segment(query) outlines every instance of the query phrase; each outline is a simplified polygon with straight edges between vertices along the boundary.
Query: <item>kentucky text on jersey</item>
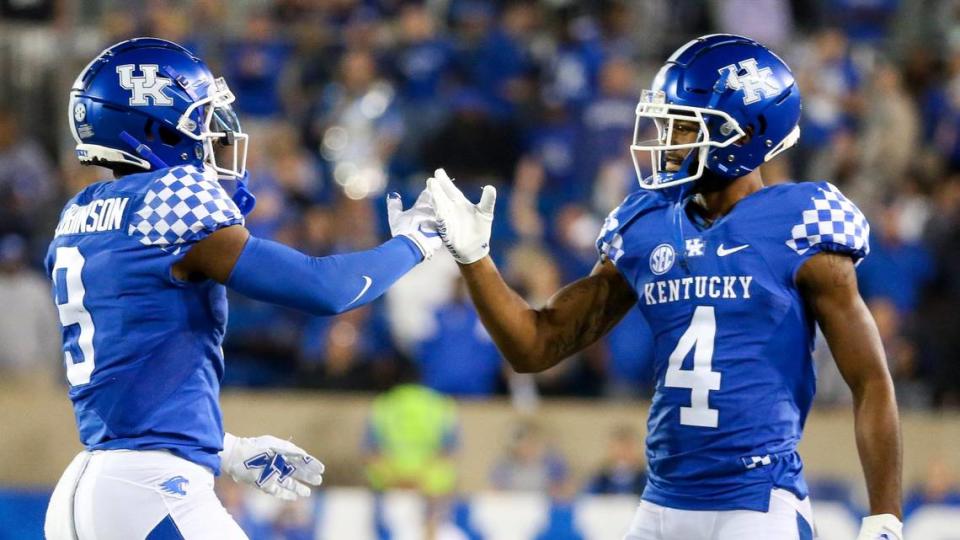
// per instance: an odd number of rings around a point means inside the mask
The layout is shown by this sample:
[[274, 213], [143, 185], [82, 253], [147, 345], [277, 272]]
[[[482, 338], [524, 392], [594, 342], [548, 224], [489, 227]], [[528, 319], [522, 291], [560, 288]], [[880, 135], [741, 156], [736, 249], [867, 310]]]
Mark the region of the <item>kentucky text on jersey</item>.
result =
[[72, 205], [64, 212], [55, 233], [56, 237], [69, 234], [100, 232], [115, 230], [120, 228], [129, 198], [125, 197], [115, 197], [96, 200], [88, 204], [80, 206]]
[[645, 284], [643, 292], [644, 300], [646, 305], [660, 304], [684, 300], [708, 298], [717, 299], [750, 299], [750, 286], [753, 276], [696, 276], [676, 279], [662, 280]]

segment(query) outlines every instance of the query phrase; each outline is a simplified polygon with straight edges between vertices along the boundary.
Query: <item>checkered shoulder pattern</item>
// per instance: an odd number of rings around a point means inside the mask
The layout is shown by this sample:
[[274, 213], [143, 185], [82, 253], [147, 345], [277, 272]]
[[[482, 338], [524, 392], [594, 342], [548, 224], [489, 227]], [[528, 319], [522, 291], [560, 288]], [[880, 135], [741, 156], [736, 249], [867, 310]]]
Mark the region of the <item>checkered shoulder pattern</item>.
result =
[[639, 189], [627, 195], [619, 206], [610, 212], [603, 225], [595, 245], [599, 253], [601, 260], [609, 260], [616, 264], [625, 253], [624, 231], [636, 220], [648, 213], [669, 205], [661, 194], [650, 190]]
[[623, 238], [618, 231], [621, 223], [617, 220], [616, 211], [612, 211], [603, 223], [603, 227], [600, 231], [600, 235], [597, 239], [597, 251], [600, 251], [600, 259], [610, 259], [615, 265], [623, 254]]
[[817, 186], [816, 191], [811, 198], [809, 206], [802, 213], [802, 222], [792, 227], [791, 238], [785, 242], [801, 256], [816, 246], [827, 251], [848, 253], [858, 262], [869, 253], [869, 224], [861, 211], [834, 186], [826, 181]]
[[154, 180], [147, 192], [139, 209], [134, 212], [128, 228], [128, 234], [139, 238], [140, 244], [159, 247], [177, 253], [182, 245], [198, 241], [220, 228], [230, 225], [243, 223], [243, 216], [236, 205], [218, 182], [214, 170], [200, 170], [193, 166], [170, 168], [165, 175]]
[[623, 239], [619, 231], [620, 224], [618, 218], [618, 213], [621, 207], [617, 207], [608, 216], [605, 220], [596, 242], [596, 246], [601, 259], [610, 259], [615, 265], [623, 253]]

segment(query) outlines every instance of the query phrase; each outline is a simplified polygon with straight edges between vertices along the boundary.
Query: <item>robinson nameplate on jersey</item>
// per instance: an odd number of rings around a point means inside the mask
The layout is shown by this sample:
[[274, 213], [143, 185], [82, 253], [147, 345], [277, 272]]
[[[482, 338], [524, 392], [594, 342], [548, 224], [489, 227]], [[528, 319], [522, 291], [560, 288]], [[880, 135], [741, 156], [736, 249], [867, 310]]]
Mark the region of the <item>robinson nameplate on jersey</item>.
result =
[[55, 237], [71, 234], [113, 231], [119, 229], [123, 221], [123, 217], [129, 198], [124, 196], [104, 199], [99, 199], [85, 205], [72, 205], [64, 212], [55, 232]]

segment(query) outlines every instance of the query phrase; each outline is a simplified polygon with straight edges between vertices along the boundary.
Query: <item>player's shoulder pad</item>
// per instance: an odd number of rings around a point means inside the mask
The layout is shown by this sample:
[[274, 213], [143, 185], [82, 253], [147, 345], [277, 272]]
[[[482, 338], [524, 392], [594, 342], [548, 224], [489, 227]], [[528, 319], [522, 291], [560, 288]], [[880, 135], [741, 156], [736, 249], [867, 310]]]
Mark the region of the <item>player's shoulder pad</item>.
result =
[[671, 201], [666, 198], [661, 192], [654, 190], [640, 189], [627, 195], [623, 202], [610, 213], [605, 220], [596, 243], [601, 259], [609, 259], [615, 263], [623, 253], [623, 244], [622, 231], [631, 224], [644, 215], [656, 209], [671, 205]]
[[828, 182], [803, 182], [784, 186], [788, 213], [791, 226], [786, 244], [800, 256], [812, 251], [828, 251], [849, 254], [857, 264], [869, 253], [869, 238], [870, 228], [867, 219], [857, 206], [843, 195], [837, 187]]
[[153, 180], [147, 183], [142, 202], [132, 215], [128, 229], [128, 234], [138, 239], [144, 245], [178, 249], [180, 245], [196, 242], [222, 227], [243, 223], [243, 215], [219, 182], [215, 171], [209, 168], [201, 169], [191, 165], [186, 165], [159, 170]]

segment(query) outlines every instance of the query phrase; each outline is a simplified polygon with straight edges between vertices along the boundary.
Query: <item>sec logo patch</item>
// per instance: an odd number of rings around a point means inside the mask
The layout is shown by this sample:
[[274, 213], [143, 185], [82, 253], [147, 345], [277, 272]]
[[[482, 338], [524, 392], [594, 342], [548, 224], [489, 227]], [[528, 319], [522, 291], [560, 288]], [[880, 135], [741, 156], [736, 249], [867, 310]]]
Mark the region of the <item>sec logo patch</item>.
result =
[[650, 270], [656, 275], [662, 275], [671, 269], [675, 261], [676, 254], [672, 245], [668, 244], [660, 244], [652, 251], [650, 258]]
[[86, 117], [86, 106], [82, 103], [76, 103], [73, 112], [74, 118], [77, 123], [80, 123], [84, 121]]

